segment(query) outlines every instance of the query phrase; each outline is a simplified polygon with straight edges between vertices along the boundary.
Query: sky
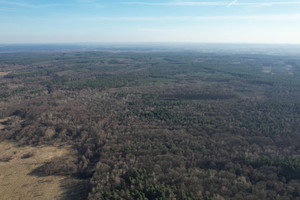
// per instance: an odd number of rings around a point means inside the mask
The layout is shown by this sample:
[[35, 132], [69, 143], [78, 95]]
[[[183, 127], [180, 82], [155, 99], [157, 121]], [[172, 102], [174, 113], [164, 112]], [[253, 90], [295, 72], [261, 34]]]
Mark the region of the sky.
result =
[[300, 0], [165, 0], [78, 0], [0, 0], [0, 43], [4, 44], [11, 43], [74, 43], [115, 42], [128, 43], [151, 42], [176, 42], [199, 43], [253, 43], [300, 44]]

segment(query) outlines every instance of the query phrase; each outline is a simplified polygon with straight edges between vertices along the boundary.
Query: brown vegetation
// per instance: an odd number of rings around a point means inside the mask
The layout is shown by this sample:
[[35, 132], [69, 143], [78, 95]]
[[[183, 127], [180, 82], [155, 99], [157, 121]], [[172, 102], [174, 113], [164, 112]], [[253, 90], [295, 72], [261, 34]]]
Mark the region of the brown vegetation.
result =
[[[90, 184], [80, 185], [78, 190], [82, 198], [95, 199], [238, 199], [285, 199], [300, 200], [300, 160], [300, 134], [300, 58], [257, 55], [223, 55], [186, 52], [176, 53], [117, 53], [95, 52], [73, 52], [71, 53], [27, 54], [5, 55], [1, 60], [3, 71], [8, 70], [14, 71], [1, 77], [0, 92], [1, 118], [10, 117], [1, 131], [0, 139], [16, 141], [23, 148], [32, 148], [31, 151], [13, 154], [7, 148], [0, 164], [13, 170], [23, 172], [18, 167], [20, 163], [29, 163], [26, 177], [30, 183], [40, 180], [58, 180], [66, 176], [76, 177], [78, 182]], [[54, 155], [69, 146], [74, 151], [73, 156], [64, 154]], [[272, 66], [272, 73], [263, 73], [263, 67], [267, 64]], [[288, 72], [281, 69], [288, 63], [292, 63]], [[38, 157], [34, 168], [30, 163]], [[48, 148], [51, 157], [43, 151]], [[22, 191], [21, 185], [17, 185], [18, 190]], [[36, 190], [28, 195], [38, 194]]]
[[[4, 163], [2, 159], [0, 162], [0, 193], [1, 199], [9, 199], [13, 200], [22, 199], [26, 200], [37, 199], [45, 200], [46, 199], [52, 200], [53, 199], [59, 199], [59, 197], [63, 195], [64, 192], [61, 187], [61, 182], [67, 177], [61, 176], [50, 176], [44, 177], [34, 176], [30, 175], [31, 171], [42, 165], [45, 162], [49, 161], [53, 158], [64, 155], [70, 155], [70, 150], [66, 149], [60, 149], [56, 147], [41, 146], [39, 147], [20, 147], [16, 144], [11, 142], [0, 142], [0, 158], [7, 157], [11, 158]], [[24, 159], [24, 155], [30, 155], [30, 157], [26, 156], [26, 159]]]

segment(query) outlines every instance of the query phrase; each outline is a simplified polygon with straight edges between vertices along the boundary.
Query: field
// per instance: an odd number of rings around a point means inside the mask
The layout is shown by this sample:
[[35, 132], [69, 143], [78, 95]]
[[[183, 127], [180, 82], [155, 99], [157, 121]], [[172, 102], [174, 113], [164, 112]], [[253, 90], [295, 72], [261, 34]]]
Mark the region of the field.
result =
[[2, 119], [0, 119], [0, 130], [4, 129], [5, 127], [5, 125], [4, 125], [9, 119], [9, 117]]
[[[0, 71], [9, 73], [0, 74], [0, 104], [1, 174], [0, 195], [10, 199], [26, 198], [55, 199], [194, 199], [202, 200], [217, 199], [253, 199], [300, 200], [300, 60], [298, 55], [276, 55], [257, 53], [177, 51], [150, 51], [126, 50], [104, 51], [64, 51], [9, 53], [0, 55]], [[68, 197], [66, 193], [74, 195]]]
[[[1, 168], [0, 177], [0, 194], [2, 199], [22, 199], [26, 200], [33, 199], [59, 199], [60, 196], [63, 196], [63, 191], [60, 186], [66, 177], [61, 176], [41, 177], [30, 175], [30, 172], [36, 168], [41, 166], [45, 162], [50, 161], [53, 157], [66, 155], [69, 152], [65, 149], [60, 149], [53, 147], [29, 147], [31, 146], [23, 147], [19, 147], [15, 143], [7, 142], [0, 142], [0, 170]], [[23, 158], [27, 156], [31, 156], [28, 158]]]
[[3, 76], [4, 76], [10, 73], [11, 72], [0, 72], [0, 77]]

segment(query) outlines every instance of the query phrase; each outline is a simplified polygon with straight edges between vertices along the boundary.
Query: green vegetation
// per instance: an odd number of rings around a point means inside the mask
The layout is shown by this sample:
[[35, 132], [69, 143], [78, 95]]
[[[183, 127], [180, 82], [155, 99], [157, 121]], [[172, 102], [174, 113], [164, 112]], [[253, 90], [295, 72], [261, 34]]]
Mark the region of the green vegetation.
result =
[[[299, 160], [300, 144], [300, 58], [288, 56], [211, 54], [192, 52], [153, 52], [135, 53], [126, 52], [112, 53], [111, 52], [68, 52], [3, 54], [0, 58], [0, 70], [6, 74], [0, 77], [0, 95], [1, 117], [9, 119], [3, 125], [0, 136], [1, 140], [13, 140], [24, 146], [54, 145], [71, 146], [76, 152], [77, 159], [55, 158], [31, 172], [43, 176], [60, 175], [76, 177], [89, 185], [80, 192], [87, 199], [197, 199], [201, 200], [216, 199], [271, 199], [280, 200], [285, 199], [300, 200], [300, 167]], [[31, 154], [27, 154], [22, 159], [30, 159]]]

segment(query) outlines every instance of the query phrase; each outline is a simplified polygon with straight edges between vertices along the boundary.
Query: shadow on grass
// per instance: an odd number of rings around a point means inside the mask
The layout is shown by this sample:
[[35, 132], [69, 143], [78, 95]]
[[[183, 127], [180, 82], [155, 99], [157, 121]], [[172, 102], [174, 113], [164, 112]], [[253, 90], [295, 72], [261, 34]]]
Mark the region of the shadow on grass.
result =
[[63, 193], [61, 197], [62, 200], [83, 200], [87, 199], [88, 194], [89, 190], [89, 181], [87, 178], [86, 180], [73, 178], [66, 178], [61, 182], [60, 186], [62, 189]]
[[89, 179], [82, 179], [75, 176], [74, 175], [72, 170], [68, 172], [65, 170], [60, 171], [56, 170], [54, 172], [50, 170], [46, 170], [48, 169], [47, 164], [45, 164], [41, 166], [36, 168], [29, 173], [27, 175], [40, 177], [53, 176], [61, 176], [66, 177], [59, 183], [60, 185], [61, 190], [62, 188], [62, 194], [60, 197], [61, 200], [82, 200], [87, 199], [88, 194], [89, 190]]

